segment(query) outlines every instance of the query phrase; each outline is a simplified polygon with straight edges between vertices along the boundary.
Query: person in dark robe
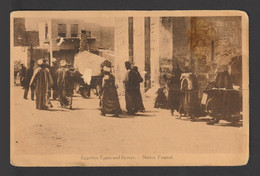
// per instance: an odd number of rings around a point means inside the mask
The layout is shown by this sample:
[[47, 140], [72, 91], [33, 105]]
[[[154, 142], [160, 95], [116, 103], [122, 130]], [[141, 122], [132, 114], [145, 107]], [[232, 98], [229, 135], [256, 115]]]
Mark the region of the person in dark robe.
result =
[[167, 97], [165, 93], [165, 91], [167, 88], [167, 86], [168, 78], [166, 74], [163, 75], [163, 79], [164, 83], [161, 86], [157, 91], [156, 93], [157, 95], [155, 101], [154, 108], [157, 108], [168, 109], [169, 105], [168, 107], [168, 102]]
[[30, 84], [31, 79], [33, 75], [34, 67], [33, 69], [34, 65], [34, 61], [33, 60], [30, 62], [30, 66], [26, 71], [25, 78], [24, 89], [25, 87], [24, 94], [24, 99], [27, 99], [28, 94], [29, 90], [30, 87], [31, 89], [31, 100], [34, 100], [34, 87], [36, 86], [32, 85], [31, 87], [29, 86]]
[[52, 86], [53, 82], [53, 81], [48, 68], [47, 69], [45, 64], [44, 64], [42, 59], [41, 59], [37, 62], [39, 66], [39, 67], [35, 69], [31, 80], [29, 86], [35, 85], [36, 103], [36, 109], [43, 110], [45, 110], [51, 107], [53, 107], [52, 106], [48, 98], [48, 91], [51, 86]]
[[138, 111], [143, 112], [145, 111], [145, 107], [144, 107], [141, 93], [140, 88], [140, 83], [143, 82], [143, 79], [140, 74], [138, 70], [138, 68], [139, 67], [135, 66], [133, 67], [133, 71], [135, 71], [136, 75], [135, 83], [136, 85], [136, 96], [135, 101], [137, 105], [136, 104], [137, 110]]
[[68, 95], [68, 91], [70, 86], [69, 83], [69, 79], [70, 75], [68, 67], [67, 69], [67, 64], [65, 60], [61, 60], [60, 63], [60, 67], [57, 71], [56, 73], [57, 77], [57, 86], [59, 98], [60, 104], [62, 108], [68, 108], [72, 109], [71, 102], [70, 96], [69, 98]]
[[26, 72], [26, 68], [23, 63], [22, 65], [21, 63], [21, 68], [19, 72], [21, 86], [24, 88], [25, 88], [26, 80], [25, 81]]
[[140, 91], [140, 86], [141, 76], [138, 76], [138, 74], [135, 70], [131, 69], [131, 65], [130, 62], [126, 62], [125, 64], [127, 71], [124, 78], [125, 90], [126, 105], [127, 113], [130, 115], [134, 115], [139, 111], [143, 111], [144, 109], [140, 103], [140, 95], [137, 99], [137, 97]]
[[[50, 66], [50, 72], [53, 79], [52, 94], [52, 96], [53, 100], [56, 100], [58, 96], [57, 83], [57, 79], [56, 75], [57, 77], [56, 73], [58, 69], [58, 66], [57, 61], [54, 57], [52, 61], [52, 66]], [[49, 95], [50, 97], [51, 95], [51, 94]]]
[[70, 64], [68, 68], [69, 70], [68, 82], [67, 97], [70, 97], [70, 101], [69, 105], [70, 103], [70, 108], [72, 108], [72, 99], [74, 92], [74, 88], [76, 76], [76, 73], [74, 67], [71, 65]]
[[169, 91], [168, 98], [168, 105], [170, 109], [171, 113], [171, 115], [174, 115], [174, 111], [179, 111], [179, 107], [181, 98], [180, 85], [180, 80], [176, 77], [177, 76], [173, 74], [169, 79], [168, 84]]
[[110, 68], [105, 66], [103, 69], [104, 76], [102, 81], [101, 102], [101, 114], [105, 116], [107, 114], [114, 114], [115, 117], [118, 117], [122, 112], [119, 101], [117, 90], [115, 84], [115, 78], [111, 73], [111, 72]]
[[132, 89], [132, 86], [129, 81], [129, 74], [131, 71], [131, 63], [129, 61], [125, 62], [125, 64], [126, 72], [124, 73], [123, 84], [124, 82], [125, 91], [125, 95], [126, 109], [128, 114], [133, 115], [135, 114], [134, 100], [135, 96], [134, 92], [130, 89]]
[[168, 95], [168, 105], [170, 109], [171, 113], [171, 115], [174, 115], [174, 111], [176, 111], [178, 112], [179, 110], [181, 98], [180, 84], [181, 84], [180, 80], [182, 72], [181, 68], [180, 68], [178, 63], [176, 63], [176, 68], [173, 72], [167, 83], [168, 85], [169, 92]]

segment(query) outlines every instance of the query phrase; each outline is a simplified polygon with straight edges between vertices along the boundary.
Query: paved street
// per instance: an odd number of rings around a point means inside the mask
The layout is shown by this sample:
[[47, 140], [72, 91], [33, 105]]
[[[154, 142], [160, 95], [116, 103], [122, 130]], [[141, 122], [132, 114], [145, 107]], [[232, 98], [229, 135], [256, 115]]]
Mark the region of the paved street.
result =
[[[222, 121], [218, 124], [213, 126], [206, 124], [208, 117], [200, 118], [199, 122], [191, 122], [188, 118], [178, 119], [174, 116], [171, 116], [169, 110], [157, 109], [153, 109], [153, 98], [144, 97], [144, 104], [146, 108], [146, 112], [137, 114], [136, 116], [128, 116], [125, 112], [118, 118], [107, 115], [106, 117], [100, 115], [99, 104], [99, 99], [94, 96], [89, 99], [85, 99], [78, 95], [73, 96], [73, 110], [64, 109], [60, 108], [58, 101], [53, 101], [54, 108], [48, 111], [35, 110], [35, 101], [31, 101], [29, 95], [27, 100], [23, 99], [23, 89], [19, 86], [14, 86], [14, 93], [15, 97], [12, 116], [14, 137], [15, 144], [14, 148], [16, 154], [110, 154], [123, 153], [128, 154], [135, 153], [135, 154], [156, 153], [240, 153], [243, 149], [243, 128], [230, 126], [228, 122]], [[121, 108], [125, 111], [124, 97], [120, 97]]]

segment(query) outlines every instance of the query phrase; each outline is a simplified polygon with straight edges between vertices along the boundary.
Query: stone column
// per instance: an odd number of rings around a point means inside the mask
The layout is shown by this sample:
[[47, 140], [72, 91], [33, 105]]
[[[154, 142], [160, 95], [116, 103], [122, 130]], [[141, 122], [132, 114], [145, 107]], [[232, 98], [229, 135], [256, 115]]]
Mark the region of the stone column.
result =
[[[145, 31], [144, 27], [145, 27], [144, 17], [134, 17], [133, 20], [133, 40], [134, 38], [133, 45], [134, 45], [133, 49], [134, 53], [133, 51], [134, 58], [133, 56], [134, 65], [137, 66], [140, 73], [143, 79], [144, 79], [145, 73]], [[141, 93], [144, 93], [144, 82], [142, 82], [140, 87]]]
[[150, 40], [151, 52], [150, 62], [151, 66], [151, 87], [154, 87], [159, 85], [159, 72], [160, 74], [159, 67], [159, 48], [160, 30], [160, 18], [158, 17], [151, 17], [150, 26], [150, 30], [151, 32], [150, 36], [151, 42]]
[[118, 91], [119, 95], [122, 95], [124, 92], [123, 80], [123, 76], [125, 72], [125, 69], [124, 62], [129, 60], [129, 48], [128, 43], [129, 45], [128, 36], [128, 17], [117, 17], [119, 18], [115, 18], [115, 25], [114, 36], [115, 56], [114, 68], [113, 71], [116, 79], [116, 83], [118, 86]]

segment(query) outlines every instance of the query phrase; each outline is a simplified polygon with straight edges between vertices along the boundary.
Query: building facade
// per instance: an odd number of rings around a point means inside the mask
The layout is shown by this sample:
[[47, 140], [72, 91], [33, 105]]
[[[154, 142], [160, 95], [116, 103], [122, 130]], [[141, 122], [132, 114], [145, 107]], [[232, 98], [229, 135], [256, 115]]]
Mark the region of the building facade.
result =
[[122, 84], [122, 77], [124, 70], [124, 62], [129, 61], [138, 67], [145, 81], [142, 85], [142, 89], [145, 91], [152, 87], [158, 87], [161, 83], [162, 74], [168, 74], [175, 70], [178, 64], [182, 70], [189, 68], [192, 72], [196, 73], [199, 81], [200, 92], [199, 96], [201, 97], [202, 91], [205, 87], [207, 83], [207, 74], [211, 69], [212, 65], [217, 63], [219, 68], [227, 66], [233, 57], [242, 56], [241, 47], [241, 17], [122, 17], [115, 19], [115, 73], [119, 85]]

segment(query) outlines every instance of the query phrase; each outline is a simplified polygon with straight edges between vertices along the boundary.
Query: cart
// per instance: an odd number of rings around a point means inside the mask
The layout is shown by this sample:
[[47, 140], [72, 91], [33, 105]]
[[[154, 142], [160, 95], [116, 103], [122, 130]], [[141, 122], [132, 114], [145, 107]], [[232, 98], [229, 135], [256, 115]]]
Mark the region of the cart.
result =
[[243, 117], [239, 114], [242, 110], [242, 95], [240, 90], [233, 89], [217, 88], [211, 88], [213, 89], [208, 89], [204, 90], [203, 96], [201, 102], [202, 105], [204, 105], [206, 113], [210, 116], [212, 117], [212, 119], [208, 124], [212, 125], [219, 122], [219, 120], [225, 120], [232, 123], [237, 124], [242, 118]]

